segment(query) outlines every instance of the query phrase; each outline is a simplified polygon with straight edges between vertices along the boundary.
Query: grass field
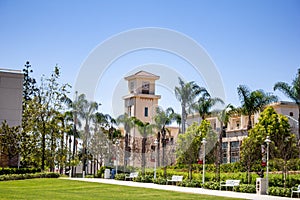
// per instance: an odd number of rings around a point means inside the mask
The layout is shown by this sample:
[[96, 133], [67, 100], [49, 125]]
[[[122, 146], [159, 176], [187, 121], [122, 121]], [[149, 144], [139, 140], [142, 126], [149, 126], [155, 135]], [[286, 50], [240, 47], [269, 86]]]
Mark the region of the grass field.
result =
[[23, 199], [30, 200], [35, 200], [39, 199], [44, 200], [69, 200], [80, 199], [84, 200], [95, 199], [107, 200], [116, 199], [140, 200], [149, 199], [149, 200], [156, 199], [178, 199], [187, 200], [191, 199], [212, 200], [227, 200], [232, 198], [210, 196], [204, 195], [182, 193], [170, 191], [166, 191], [151, 189], [140, 188], [124, 186], [113, 185], [94, 183], [74, 181], [59, 179], [28, 179], [30, 180], [7, 181], [0, 182], [0, 200], [19, 200]]

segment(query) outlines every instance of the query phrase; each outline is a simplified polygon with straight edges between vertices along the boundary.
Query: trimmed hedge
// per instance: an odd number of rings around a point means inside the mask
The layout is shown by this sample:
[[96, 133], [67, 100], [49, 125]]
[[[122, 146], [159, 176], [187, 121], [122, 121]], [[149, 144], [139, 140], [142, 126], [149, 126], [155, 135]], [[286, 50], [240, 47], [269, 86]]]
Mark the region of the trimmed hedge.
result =
[[291, 195], [291, 188], [275, 187], [269, 187], [268, 190], [268, 194], [274, 196], [279, 196], [290, 197]]
[[0, 181], [4, 181], [17, 180], [29, 179], [38, 178], [56, 178], [60, 177], [60, 174], [56, 173], [35, 173], [33, 174], [12, 174], [4, 175], [0, 175]]
[[35, 168], [18, 168], [20, 169], [16, 168], [0, 168], [0, 175], [15, 174], [21, 174], [36, 173], [41, 172], [41, 169]]

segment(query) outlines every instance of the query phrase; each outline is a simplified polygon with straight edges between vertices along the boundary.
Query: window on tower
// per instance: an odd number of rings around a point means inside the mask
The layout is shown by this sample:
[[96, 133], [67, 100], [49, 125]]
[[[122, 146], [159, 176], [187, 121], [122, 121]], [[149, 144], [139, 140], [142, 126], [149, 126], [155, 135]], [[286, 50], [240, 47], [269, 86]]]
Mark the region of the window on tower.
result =
[[145, 107], [144, 110], [144, 116], [147, 117], [148, 117], [148, 107]]
[[142, 94], [149, 94], [150, 84], [149, 82], [143, 82], [142, 85]]

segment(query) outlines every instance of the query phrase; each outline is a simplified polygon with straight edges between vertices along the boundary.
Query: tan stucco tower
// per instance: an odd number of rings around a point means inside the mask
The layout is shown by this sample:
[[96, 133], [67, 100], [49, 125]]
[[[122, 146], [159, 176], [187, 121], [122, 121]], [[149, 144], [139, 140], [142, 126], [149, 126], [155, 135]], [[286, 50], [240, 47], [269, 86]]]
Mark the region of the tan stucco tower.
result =
[[162, 96], [155, 94], [155, 81], [159, 79], [160, 77], [145, 71], [140, 71], [132, 75], [125, 77], [128, 82], [128, 86], [129, 94], [124, 97], [123, 98], [125, 102], [125, 111], [129, 116], [133, 116], [139, 119], [144, 122], [150, 122], [152, 121], [156, 111], [156, 107], [158, 106], [158, 101]]

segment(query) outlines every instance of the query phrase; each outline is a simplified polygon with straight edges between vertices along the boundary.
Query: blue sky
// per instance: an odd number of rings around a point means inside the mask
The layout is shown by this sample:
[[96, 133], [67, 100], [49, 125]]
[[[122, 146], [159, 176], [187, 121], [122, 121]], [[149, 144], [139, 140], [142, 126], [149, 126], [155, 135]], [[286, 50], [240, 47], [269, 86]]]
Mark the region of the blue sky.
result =
[[[63, 0], [44, 1], [34, 0], [23, 1], [19, 0], [0, 0], [0, 68], [21, 69], [26, 61], [30, 60], [37, 78], [42, 74], [48, 75], [57, 63], [62, 69], [62, 82], [67, 82], [74, 85], [82, 63], [97, 46], [112, 36], [128, 30], [146, 27], [158, 27], [177, 31], [191, 38], [204, 48], [215, 64], [222, 78], [226, 94], [225, 102], [240, 105], [236, 90], [237, 86], [241, 84], [247, 85], [251, 90], [260, 89], [271, 92], [274, 84], [279, 81], [291, 82], [300, 66], [300, 1], [296, 0], [248, 1], [222, 0], [216, 1], [212, 0], [182, 1], [171, 0], [117, 1], [83, 1], [75, 0], [71, 1]], [[200, 84], [204, 84], [202, 78], [193, 73], [188, 63], [170, 53], [154, 50], [143, 50], [124, 55], [116, 61], [101, 79], [94, 99], [102, 103], [101, 111], [108, 113], [116, 112], [112, 110], [114, 94], [124, 75], [135, 72], [139, 66], [147, 66], [151, 63], [162, 64], [175, 71], [189, 81], [194, 80]], [[160, 103], [163, 107], [172, 106], [179, 112], [179, 105], [170, 89], [158, 88], [157, 92], [163, 95]], [[287, 100], [284, 96], [277, 92], [281, 100]], [[157, 74], [155, 69], [145, 68]]]

